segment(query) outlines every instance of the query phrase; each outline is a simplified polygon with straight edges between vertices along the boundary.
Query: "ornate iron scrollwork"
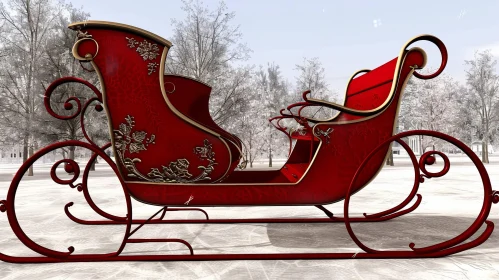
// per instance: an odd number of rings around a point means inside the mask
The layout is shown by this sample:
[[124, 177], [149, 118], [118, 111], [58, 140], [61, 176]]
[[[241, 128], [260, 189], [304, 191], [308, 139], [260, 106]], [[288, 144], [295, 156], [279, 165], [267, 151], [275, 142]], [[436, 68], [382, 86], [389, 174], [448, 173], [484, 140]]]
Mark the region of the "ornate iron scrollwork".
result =
[[150, 182], [173, 183], [191, 183], [204, 180], [212, 180], [209, 176], [214, 169], [215, 161], [215, 154], [212, 150], [212, 145], [206, 138], [204, 141], [204, 146], [194, 148], [193, 151], [198, 157], [209, 162], [207, 166], [197, 166], [203, 171], [193, 179], [193, 175], [188, 172], [190, 162], [184, 158], [170, 162], [168, 166], [161, 166], [161, 172], [159, 168], [152, 168], [150, 172], [146, 175], [142, 174], [135, 166], [136, 162], [141, 162], [140, 158], [130, 158], [125, 156], [125, 152], [136, 153], [146, 150], [149, 144], [155, 144], [155, 136], [153, 133], [148, 139], [147, 132], [141, 131], [132, 131], [135, 124], [134, 118], [129, 115], [125, 119], [126, 123], [121, 123], [118, 130], [114, 130], [115, 146], [119, 159], [128, 171], [128, 176], [142, 179]]
[[330, 143], [330, 139], [329, 134], [335, 129], [329, 128], [325, 131], [324, 131], [317, 127], [315, 135], [318, 137], [324, 136], [326, 140], [326, 144], [328, 144]]

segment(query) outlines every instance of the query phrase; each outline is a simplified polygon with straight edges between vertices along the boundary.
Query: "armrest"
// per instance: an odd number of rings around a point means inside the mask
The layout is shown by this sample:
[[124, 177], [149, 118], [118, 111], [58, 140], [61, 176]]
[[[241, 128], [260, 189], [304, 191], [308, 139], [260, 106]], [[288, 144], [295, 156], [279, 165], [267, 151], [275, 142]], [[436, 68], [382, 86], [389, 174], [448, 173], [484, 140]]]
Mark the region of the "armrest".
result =
[[301, 102], [290, 105], [286, 108], [292, 113], [291, 109], [295, 107], [300, 106], [299, 110], [298, 111], [298, 117], [301, 121], [296, 120], [301, 124], [303, 123], [301, 122], [310, 122], [315, 123], [332, 121], [337, 115], [331, 118], [327, 119], [317, 119], [309, 117], [303, 116], [301, 114], [302, 110], [307, 107], [323, 107], [323, 105], [319, 104], [315, 104], [307, 102]]
[[370, 116], [375, 115], [383, 111], [390, 103], [388, 102], [383, 106], [381, 106], [375, 109], [369, 110], [358, 110], [350, 108], [340, 105], [336, 103], [326, 101], [317, 99], [309, 98], [307, 96], [310, 92], [311, 91], [307, 91], [303, 93], [303, 99], [307, 102], [320, 106], [322, 106], [337, 110], [344, 113], [357, 116]]

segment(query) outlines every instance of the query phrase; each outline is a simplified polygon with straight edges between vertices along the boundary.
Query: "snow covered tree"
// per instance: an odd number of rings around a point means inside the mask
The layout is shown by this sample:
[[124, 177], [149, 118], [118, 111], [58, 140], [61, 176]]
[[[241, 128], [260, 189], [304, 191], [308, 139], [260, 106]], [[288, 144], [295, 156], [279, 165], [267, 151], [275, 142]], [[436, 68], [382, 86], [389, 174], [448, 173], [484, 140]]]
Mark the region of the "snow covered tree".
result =
[[[302, 93], [307, 90], [311, 91], [309, 96], [317, 99], [321, 99], [333, 102], [337, 102], [336, 97], [331, 90], [325, 76], [325, 70], [320, 61], [317, 57], [309, 59], [304, 57], [302, 64], [297, 64], [295, 70], [298, 70], [299, 75], [296, 79], [296, 97], [293, 101], [298, 102], [302, 101]], [[301, 111], [303, 115], [318, 119], [326, 119], [331, 117], [337, 113], [337, 111], [322, 107], [308, 107]]]
[[467, 104], [475, 115], [479, 117], [479, 137], [482, 142], [482, 162], [489, 163], [488, 154], [488, 147], [491, 137], [499, 122], [499, 77], [495, 70], [497, 62], [491, 53], [488, 49], [487, 51], [475, 53], [474, 59], [465, 61], [465, 63], [469, 68], [466, 70], [467, 84], [470, 90]]
[[224, 127], [229, 124], [228, 120], [239, 117], [241, 113], [240, 107], [244, 101], [244, 95], [246, 91], [246, 84], [249, 80], [250, 68], [243, 66], [236, 66], [232, 64], [248, 59], [250, 51], [245, 44], [241, 43], [242, 35], [239, 30], [232, 22], [235, 16], [235, 12], [229, 12], [226, 4], [222, 1], [216, 9], [212, 11], [197, 1], [184, 1], [183, 10], [187, 12], [187, 17], [182, 20], [173, 19], [174, 32], [172, 39], [173, 46], [166, 63], [166, 71], [173, 74], [181, 74], [201, 81], [213, 87], [210, 102], [210, 112], [215, 122]]
[[[82, 21], [88, 19], [89, 15], [80, 9], [75, 8], [70, 5], [63, 5], [64, 9], [55, 22], [54, 29], [49, 39], [45, 48], [45, 53], [47, 57], [46, 63], [43, 68], [44, 80], [44, 84], [49, 84], [54, 80], [62, 77], [71, 76], [82, 78], [98, 86], [99, 81], [97, 75], [90, 71], [91, 65], [80, 64], [72, 55], [72, 48], [75, 41], [75, 32], [67, 28], [70, 23]], [[70, 120], [56, 120], [42, 109], [43, 114], [41, 119], [45, 122], [44, 129], [40, 134], [40, 136], [47, 139], [51, 142], [55, 141], [74, 140], [85, 140], [79, 118], [75, 118]], [[59, 87], [52, 95], [51, 101], [52, 105], [52, 109], [61, 115], [66, 115], [74, 113], [74, 109], [70, 111], [65, 110], [63, 104], [69, 97], [77, 97], [83, 102], [94, 96], [89, 89], [80, 84], [70, 83]], [[109, 128], [107, 123], [106, 114], [103, 112], [98, 113], [92, 110], [93, 106], [86, 111], [85, 122], [85, 128], [91, 140], [95, 142], [110, 142]], [[75, 147], [68, 147], [68, 149], [62, 149], [64, 157], [75, 159]]]
[[[411, 79], [407, 86], [401, 105], [401, 122], [405, 128], [412, 129], [425, 129], [437, 131], [450, 134], [454, 131], [455, 116], [457, 112], [458, 104], [456, 99], [458, 88], [455, 81], [449, 76], [444, 73], [433, 79], [427, 80]], [[421, 152], [430, 148], [434, 149], [437, 144], [443, 144], [435, 139], [426, 137], [420, 136]], [[431, 69], [423, 72], [432, 73]]]
[[[6, 4], [0, 2], [0, 53], [4, 54], [1, 61], [0, 74], [0, 101], [2, 120], [1, 125], [13, 133], [9, 137], [11, 142], [20, 143], [23, 147], [23, 161], [26, 161], [27, 157], [32, 155], [37, 144], [37, 117], [43, 106], [41, 77], [42, 69], [46, 59], [45, 48], [56, 19], [60, 15], [61, 7], [48, 0], [39, 0], [35, 1], [25, 0], [10, 0]], [[27, 176], [33, 175], [33, 170], [31, 166]]]
[[262, 154], [267, 154], [269, 161], [269, 167], [272, 167], [272, 160], [275, 154], [276, 155], [286, 156], [287, 146], [287, 140], [285, 140], [284, 135], [273, 127], [267, 120], [270, 118], [279, 114], [280, 109], [287, 107], [291, 102], [292, 98], [288, 93], [289, 85], [282, 77], [278, 65], [273, 63], [268, 65], [267, 68], [260, 67], [256, 74], [256, 82], [260, 103], [262, 104], [259, 116], [264, 118], [266, 122], [264, 132], [264, 137], [262, 137], [263, 142], [262, 146], [266, 147], [266, 151], [261, 151]]

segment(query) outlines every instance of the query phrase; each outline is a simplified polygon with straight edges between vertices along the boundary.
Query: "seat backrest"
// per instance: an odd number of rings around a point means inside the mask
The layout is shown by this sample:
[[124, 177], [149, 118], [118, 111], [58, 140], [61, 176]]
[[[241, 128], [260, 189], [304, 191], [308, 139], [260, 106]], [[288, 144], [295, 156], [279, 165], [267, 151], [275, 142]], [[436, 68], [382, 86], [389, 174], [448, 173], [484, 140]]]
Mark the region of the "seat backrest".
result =
[[[394, 71], [395, 73], [398, 57], [397, 57], [369, 72], [357, 77], [350, 81], [346, 93], [344, 106], [349, 108], [361, 110], [370, 110], [375, 109], [382, 105], [389, 96], [393, 83]], [[341, 121], [358, 119], [364, 117], [351, 115], [347, 113], [341, 112], [336, 119]]]

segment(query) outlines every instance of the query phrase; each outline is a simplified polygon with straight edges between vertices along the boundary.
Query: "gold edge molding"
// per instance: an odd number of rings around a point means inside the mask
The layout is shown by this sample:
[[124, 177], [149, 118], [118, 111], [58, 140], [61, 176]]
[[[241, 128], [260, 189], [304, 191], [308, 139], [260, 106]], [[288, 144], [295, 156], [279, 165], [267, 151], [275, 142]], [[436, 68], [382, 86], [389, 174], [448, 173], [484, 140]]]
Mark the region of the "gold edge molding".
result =
[[[302, 176], [299, 180], [293, 183], [218, 183], [215, 185], [232, 186], [252, 186], [256, 185], [261, 186], [273, 186], [278, 185], [287, 186], [291, 186], [299, 184], [305, 177], [306, 175], [309, 171], [315, 160], [322, 145], [322, 140], [320, 140], [319, 147], [318, 145], [317, 150], [313, 157], [311, 162]], [[159, 184], [159, 183], [150, 182], [132, 181], [125, 181], [125, 183], [129, 183], [152, 184]], [[192, 186], [196, 185], [198, 186], [203, 184], [182, 183], [182, 185], [188, 185]], [[169, 185], [173, 186], [179, 184], [165, 183], [160, 184], [162, 185]], [[247, 171], [236, 171], [239, 172], [249, 172]], [[278, 170], [276, 169], [275, 171], [280, 171], [280, 169]]]
[[168, 76], [179, 77], [188, 79], [202, 84], [210, 88], [211, 91], [212, 87], [208, 84], [200, 80], [194, 78], [179, 74], [166, 74], [166, 76]]
[[[163, 50], [161, 57], [159, 75], [159, 81], [161, 92], [166, 103], [169, 109], [178, 117], [192, 125], [216, 137], [223, 142], [226, 147], [227, 151], [229, 155], [229, 162], [226, 171], [223, 176], [219, 180], [223, 179], [228, 174], [232, 161], [232, 155], [229, 147], [225, 140], [221, 136], [221, 135], [210, 129], [205, 127], [194, 121], [184, 115], [173, 106], [170, 101], [167, 95], [164, 84], [164, 77], [165, 67], [167, 55], [169, 48], [165, 47]], [[218, 183], [218, 180], [213, 181]]]
[[[266, 186], [291, 186], [299, 184], [306, 176], [316, 159], [323, 144], [322, 136], [319, 140], [319, 145], [311, 161], [306, 170], [299, 180], [293, 183], [238, 183], [234, 184], [230, 183], [219, 183], [216, 185], [233, 186], [247, 186], [251, 185]], [[401, 67], [405, 61], [405, 53], [407, 45], [404, 45], [400, 54], [395, 71], [392, 86], [388, 100], [390, 100], [397, 88], [399, 76], [401, 71]], [[339, 122], [323, 123], [316, 124], [312, 129], [312, 133], [315, 134], [314, 129], [321, 125], [338, 125], [362, 122], [373, 118], [384, 112], [388, 107], [378, 113], [378, 114], [356, 120]], [[396, 116], [398, 116], [403, 92], [409, 80], [412, 76], [415, 69], [411, 69], [402, 85], [396, 111]], [[375, 179], [384, 166], [384, 164], [381, 164], [378, 170], [371, 180], [363, 186], [359, 188], [356, 192], [358, 192]], [[424, 60], [423, 66], [426, 65], [427, 58], [426, 53], [422, 49], [415, 47], [406, 52], [408, 53], [413, 50], [418, 50], [423, 54]], [[128, 183], [157, 184], [158, 183], [146, 182], [124, 181]], [[396, 130], [397, 118], [396, 118], [393, 125], [392, 136]], [[343, 200], [343, 198], [335, 201], [329, 202], [326, 204], [331, 204]], [[387, 151], [383, 163], [384, 163], [389, 155]], [[187, 183], [182, 185], [200, 185], [198, 184], [191, 184]], [[167, 183], [161, 185], [176, 185]], [[245, 172], [244, 170], [239, 172]]]
[[96, 73], [98, 77], [99, 82], [101, 86], [102, 99], [103, 106], [107, 116], [108, 122], [108, 126], [109, 134], [111, 138], [111, 144], [116, 165], [117, 165], [117, 169], [123, 181], [125, 181], [125, 177], [121, 171], [121, 169], [118, 165], [117, 163], [118, 159], [116, 155], [117, 155], [117, 152], [115, 146], [114, 131], [112, 125], [112, 118], [110, 113], [108, 109], [107, 100], [106, 89], [103, 77], [98, 67], [93, 60], [90, 62]]
[[[354, 112], [375, 113], [379, 110], [380, 112], [384, 111], [383, 106], [386, 106], [390, 101], [393, 95], [394, 87], [396, 86], [394, 82], [398, 83], [395, 77], [398, 77], [398, 72], [401, 65], [401, 61], [404, 60], [405, 55], [412, 51], [420, 51], [424, 57], [423, 64], [418, 68], [425, 68], [427, 61], [427, 56], [425, 51], [418, 47], [414, 47], [408, 50], [407, 48], [412, 44], [417, 41], [417, 38], [424, 37], [435, 37], [428, 34], [423, 34], [414, 37], [409, 40], [404, 44], [399, 53], [396, 69], [392, 83], [392, 87], [389, 95], [383, 104], [374, 109], [368, 110], [358, 110], [345, 107], [335, 103], [317, 99], [310, 98], [308, 99], [318, 104], [325, 104], [334, 106], [342, 108], [348, 111]], [[363, 69], [354, 73], [348, 82], [347, 87], [345, 91], [345, 98], [348, 90], [350, 83], [356, 75], [365, 72], [371, 71], [367, 69]], [[339, 115], [339, 113], [331, 119], [328, 119], [328, 122], [331, 121]]]
[[[343, 106], [345, 106], [346, 105], [348, 90], [353, 79], [357, 77], [359, 74], [363, 73], [367, 73], [371, 71], [370, 69], [363, 69], [356, 71], [349, 79], [346, 86], [346, 87], [344, 91], [343, 102]], [[322, 119], [308, 118], [306, 119], [312, 122], [330, 122], [337, 118], [341, 112], [342, 111], [338, 111], [335, 115], [330, 118], [321, 120]], [[308, 98], [311, 99], [313, 98]]]
[[166, 59], [168, 51], [168, 48], [164, 48], [161, 58], [160, 64], [159, 79], [161, 91], [165, 101], [167, 105], [174, 114], [180, 118], [194, 126], [199, 128], [213, 135], [213, 136], [220, 137], [220, 134], [219, 134], [212, 130], [203, 126], [196, 122], [188, 118], [175, 108], [171, 102], [170, 102], [165, 89], [164, 82], [164, 75]]
[[71, 23], [68, 28], [75, 30], [82, 27], [105, 28], [112, 28], [125, 31], [143, 36], [149, 39], [157, 41], [169, 48], [173, 45], [171, 42], [155, 34], [140, 28], [134, 26], [113, 22], [93, 20], [89, 20], [87, 21]]
[[[401, 68], [405, 60], [406, 54], [407, 54], [413, 51], [418, 51], [422, 54], [424, 58], [423, 68], [426, 63], [427, 57], [425, 51], [418, 47], [411, 48], [410, 50], [406, 50], [404, 46], [399, 57], [394, 74], [394, 77], [392, 81], [392, 86], [389, 94], [384, 103], [377, 108], [384, 107], [381, 111], [373, 115], [369, 116], [359, 119], [347, 121], [329, 122], [323, 122], [315, 124], [314, 128], [320, 125], [340, 125], [344, 124], [355, 123], [367, 120], [377, 116], [385, 111], [388, 107], [386, 103], [391, 102], [398, 86], [400, 83], [399, 78], [401, 72]], [[413, 75], [414, 71], [410, 71], [408, 75], [408, 79]], [[377, 109], [369, 110], [370, 111], [374, 111]], [[398, 106], [400, 106], [400, 99]], [[403, 92], [400, 93], [403, 94]]]
[[[400, 108], [400, 105], [402, 101], [402, 97], [408, 82], [416, 69], [412, 68], [409, 72], [406, 78], [403, 82], [400, 90], [400, 94], [395, 115], [395, 118], [392, 130], [392, 135], [395, 134], [398, 121], [398, 116]], [[352, 193], [350, 194], [352, 195], [361, 190], [365, 187], [377, 177], [383, 168], [391, 150], [389, 149], [386, 154], [381, 165], [380, 166], [377, 171], [369, 181], [365, 184]], [[367, 120], [375, 117], [384, 112], [384, 110], [378, 114], [357, 120], [334, 123], [321, 123], [316, 125], [313, 129], [320, 125], [340, 125], [359, 122]], [[408, 51], [414, 50], [412, 49], [417, 49], [422, 52], [424, 59], [423, 66], [426, 65], [427, 59], [426, 53], [422, 49], [418, 48], [412, 48]], [[394, 79], [396, 78], [398, 82], [401, 70], [395, 73]], [[327, 203], [330, 204], [335, 203], [343, 200], [345, 198], [331, 202]], [[400, 65], [402, 65], [405, 61], [405, 56], [404, 56]], [[397, 70], [399, 70], [399, 65], [397, 65]], [[390, 143], [389, 147], [392, 147], [392, 143]]]
[[[393, 144], [393, 142], [389, 144], [389, 148], [384, 158], [382, 163], [375, 174], [373, 176], [367, 183], [358, 189], [358, 190], [351, 194], [352, 195], [359, 191], [371, 183], [379, 174], [385, 165], [386, 162], [390, 154], [391, 148]], [[409, 80], [413, 74], [415, 70], [416, 69], [412, 69], [403, 83], [402, 86], [400, 93], [399, 102], [397, 106], [396, 112], [396, 116], [398, 117], [402, 96], [403, 94], [407, 84]], [[398, 122], [398, 118], [396, 117], [394, 122], [393, 130], [392, 131], [392, 135], [395, 135], [396, 129]], [[337, 202], [336, 200], [335, 202], [331, 202], [333, 203]], [[426, 61], [426, 56], [425, 59]], [[340, 201], [342, 200], [337, 200]]]
[[[108, 119], [108, 124], [113, 152], [116, 159], [116, 152], [114, 140], [114, 135], [112, 125], [112, 119], [107, 106], [107, 99], [104, 80], [97, 65], [93, 61], [89, 61], [95, 70], [101, 85], [101, 91], [103, 98], [102, 102]], [[256, 183], [242, 183], [237, 184], [225, 183], [218, 183], [217, 185], [235, 186], [242, 185], [287, 185], [289, 186], [296, 185], [304, 179], [314, 162], [322, 146], [323, 139], [319, 138], [319, 145], [309, 165], [304, 173], [299, 180], [294, 183], [272, 183], [274, 184], [264, 183], [260, 184]], [[172, 109], [164, 88], [164, 71], [168, 47], [165, 47], [162, 54], [159, 73], [160, 77], [160, 85], [162, 93], [167, 104], [172, 111], [180, 113], [176, 109]], [[396, 125], [398, 121], [397, 117], [399, 113], [402, 96], [406, 87], [407, 83], [415, 70], [414, 68], [409, 73], [402, 86], [396, 112], [392, 134], [393, 135], [396, 130]], [[360, 122], [370, 119], [382, 113], [384, 110], [378, 114], [357, 120], [333, 123], [321, 123], [316, 125], [311, 129], [314, 134], [314, 129], [320, 125], [337, 125]], [[399, 67], [403, 64], [400, 60], [406, 50], [407, 44], [402, 48], [394, 76], [394, 80], [398, 85], [399, 71], [400, 73]], [[159, 184], [155, 183], [136, 181], [127, 181], [121, 172], [121, 168], [117, 168], [120, 175], [124, 182], [134, 184]], [[410, 49], [409, 52], [415, 49], [419, 50], [424, 55], [424, 62], [421, 68], [425, 67], [427, 62], [427, 56], [425, 51], [420, 48], [416, 47]], [[385, 164], [381, 164], [377, 172], [369, 182], [365, 185], [356, 191], [359, 191], [375, 179]], [[211, 131], [211, 134], [218, 137], [226, 146], [231, 157], [230, 149], [227, 144], [217, 133]], [[348, 89], [348, 85], [355, 76], [363, 70], [358, 70], [351, 78], [348, 83], [345, 92], [345, 96]], [[70, 25], [69, 28], [84, 24], [85, 23], [75, 23]], [[390, 95], [393, 95], [394, 86], [393, 83]], [[174, 184], [162, 183], [162, 185], [178, 185], [178, 183]], [[184, 183], [181, 185], [201, 185], [199, 184], [194, 184]], [[111, 23], [92, 21], [95, 23], [104, 23], [102, 25]], [[387, 153], [383, 162], [384, 163], [389, 155], [389, 153]], [[341, 199], [327, 204], [335, 203], [344, 199]], [[228, 170], [224, 173], [227, 174]], [[405, 56], [403, 60], [405, 62]]]

